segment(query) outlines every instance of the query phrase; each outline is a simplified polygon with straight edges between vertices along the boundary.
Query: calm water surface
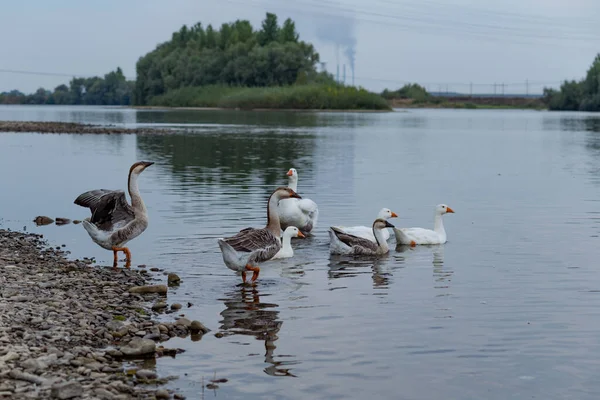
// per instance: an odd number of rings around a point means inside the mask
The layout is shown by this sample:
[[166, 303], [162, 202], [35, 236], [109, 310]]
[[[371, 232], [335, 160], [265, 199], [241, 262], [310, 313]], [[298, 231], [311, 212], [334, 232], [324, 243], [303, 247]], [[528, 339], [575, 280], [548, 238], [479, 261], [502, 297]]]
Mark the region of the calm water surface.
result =
[[[36, 215], [84, 219], [88, 211], [72, 203], [82, 191], [98, 188], [126, 189], [128, 167], [136, 160], [156, 161], [139, 179], [151, 220], [150, 228], [130, 245], [134, 262], [178, 272], [184, 283], [169, 295], [169, 302], [194, 303], [182, 311], [213, 329], [200, 340], [174, 339], [167, 344], [188, 350], [174, 359], [161, 358], [155, 366], [161, 375], [181, 375], [171, 385], [192, 398], [200, 398], [203, 383], [214, 376], [230, 379], [214, 392], [205, 389], [204, 396], [230, 399], [311, 398], [494, 399], [557, 398], [590, 399], [599, 397], [600, 337], [600, 115], [519, 111], [420, 110], [382, 114], [141, 111], [113, 108], [0, 106], [0, 120], [55, 120], [129, 125], [187, 125], [192, 131], [169, 136], [0, 134], [0, 223], [2, 227], [42, 233], [54, 244], [66, 244], [73, 257], [93, 256], [102, 264], [111, 264], [112, 254], [94, 245], [80, 225], [34, 227], [31, 221]], [[266, 198], [275, 186], [286, 184], [286, 171], [293, 166], [300, 172], [299, 193], [318, 202], [321, 217], [313, 238], [294, 240], [295, 256], [291, 259], [264, 264], [256, 288], [240, 288], [240, 278], [224, 266], [215, 240], [249, 226], [264, 226]], [[388, 207], [400, 215], [391, 222], [398, 226], [432, 226], [434, 205], [444, 202], [457, 212], [444, 217], [449, 240], [445, 246], [400, 249], [375, 262], [361, 262], [329, 257], [327, 227], [336, 224], [370, 225], [380, 208]]]

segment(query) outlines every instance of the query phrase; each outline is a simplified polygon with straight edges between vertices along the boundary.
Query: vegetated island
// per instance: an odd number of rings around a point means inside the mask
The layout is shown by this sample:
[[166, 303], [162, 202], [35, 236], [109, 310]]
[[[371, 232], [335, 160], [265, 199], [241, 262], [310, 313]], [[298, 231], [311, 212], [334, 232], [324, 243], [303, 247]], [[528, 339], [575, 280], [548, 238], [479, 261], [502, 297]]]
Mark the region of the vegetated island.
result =
[[185, 25], [168, 40], [140, 58], [136, 65], [137, 76], [135, 81], [127, 81], [120, 68], [100, 78], [73, 78], [69, 85], [60, 85], [52, 92], [41, 88], [29, 96], [17, 91], [0, 94], [0, 104], [68, 104], [214, 108], [252, 110], [263, 109], [312, 110], [372, 110], [391, 111], [388, 102], [376, 93], [337, 82], [331, 74], [317, 69], [320, 58], [313, 45], [300, 40], [293, 21], [289, 18], [280, 26], [275, 14], [267, 13], [260, 29], [256, 30], [246, 19], [225, 23], [218, 29], [198, 23], [189, 28]]

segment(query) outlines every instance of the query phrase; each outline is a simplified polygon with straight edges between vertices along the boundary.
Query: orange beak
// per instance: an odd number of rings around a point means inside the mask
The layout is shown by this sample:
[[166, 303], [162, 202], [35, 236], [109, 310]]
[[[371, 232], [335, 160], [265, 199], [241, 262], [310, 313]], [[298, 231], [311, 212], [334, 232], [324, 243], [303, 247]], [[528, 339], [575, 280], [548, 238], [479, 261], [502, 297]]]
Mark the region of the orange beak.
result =
[[394, 212], [392, 212], [391, 215], [391, 217], [398, 217], [398, 215]]
[[299, 231], [297, 236], [301, 238], [305, 238], [305, 235], [301, 232]]
[[288, 176], [292, 176], [293, 174], [292, 170], [290, 169], [287, 173], [286, 175]]
[[454, 213], [454, 211], [449, 207], [447, 207], [447, 213]]

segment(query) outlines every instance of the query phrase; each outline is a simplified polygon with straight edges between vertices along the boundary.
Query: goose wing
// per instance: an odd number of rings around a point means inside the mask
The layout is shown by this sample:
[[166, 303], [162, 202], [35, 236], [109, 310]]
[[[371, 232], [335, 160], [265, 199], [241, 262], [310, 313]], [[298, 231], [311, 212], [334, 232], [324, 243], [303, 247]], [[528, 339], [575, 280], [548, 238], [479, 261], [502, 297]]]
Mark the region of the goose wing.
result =
[[277, 254], [281, 247], [280, 241], [267, 229], [246, 228], [234, 236], [223, 240], [239, 252], [253, 252], [252, 259], [257, 262], [266, 261], [270, 259]]
[[351, 247], [360, 247], [376, 252], [378, 247], [376, 243], [364, 238], [352, 235], [345, 232], [340, 229], [335, 227], [331, 227], [331, 229], [338, 239], [345, 244]]
[[86, 192], [82, 194], [75, 199], [74, 203], [80, 206], [89, 208], [93, 214], [89, 221], [97, 226], [100, 230], [111, 231], [117, 223], [125, 225], [135, 219], [134, 209], [127, 202], [124, 191], [118, 190], [113, 190], [99, 189]]

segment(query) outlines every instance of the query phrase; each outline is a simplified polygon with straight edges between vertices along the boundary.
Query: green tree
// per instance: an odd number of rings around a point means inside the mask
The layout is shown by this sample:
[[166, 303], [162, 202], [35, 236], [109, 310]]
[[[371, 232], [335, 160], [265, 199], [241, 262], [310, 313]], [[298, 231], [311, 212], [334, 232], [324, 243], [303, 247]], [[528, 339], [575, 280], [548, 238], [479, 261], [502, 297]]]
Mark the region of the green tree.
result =
[[279, 42], [297, 42], [299, 37], [296, 31], [295, 24], [290, 18], [285, 20], [283, 25], [279, 33]]
[[279, 28], [276, 15], [271, 13], [267, 13], [265, 19], [262, 23], [262, 28], [259, 32], [258, 41], [261, 46], [264, 46], [272, 42], [277, 41], [279, 34]]

